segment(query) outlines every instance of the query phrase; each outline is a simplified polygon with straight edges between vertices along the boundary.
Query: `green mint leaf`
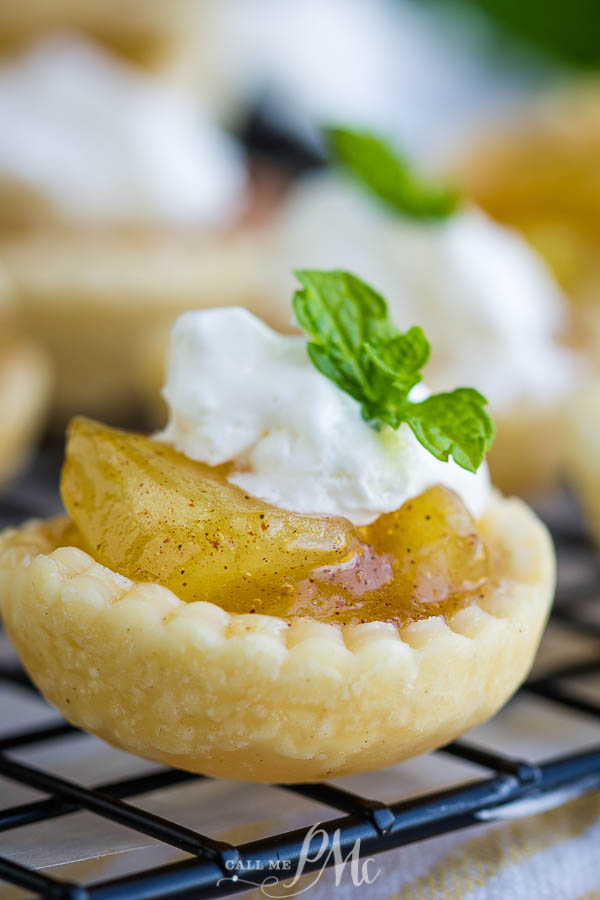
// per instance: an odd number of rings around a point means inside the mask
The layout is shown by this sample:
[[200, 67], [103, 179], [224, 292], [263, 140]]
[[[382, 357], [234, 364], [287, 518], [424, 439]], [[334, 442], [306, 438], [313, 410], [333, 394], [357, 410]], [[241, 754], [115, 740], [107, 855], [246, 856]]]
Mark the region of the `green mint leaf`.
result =
[[389, 143], [371, 133], [336, 127], [324, 131], [334, 160], [392, 209], [405, 215], [421, 219], [444, 219], [454, 213], [459, 204], [459, 195], [449, 188], [435, 183], [417, 175], [410, 166]]
[[429, 354], [429, 346], [420, 328], [414, 328], [402, 336], [388, 316], [386, 300], [372, 288], [351, 273], [339, 270], [325, 272], [304, 270], [295, 273], [304, 288], [295, 294], [293, 302], [297, 319], [300, 325], [309, 335], [308, 353], [314, 365], [342, 389], [363, 404], [365, 418], [387, 420], [374, 412], [380, 408], [379, 397], [390, 395], [392, 389], [403, 397], [421, 378], [419, 371]]
[[409, 403], [406, 409], [406, 421], [422, 445], [439, 460], [447, 461], [451, 455], [456, 463], [471, 472], [476, 471], [493, 440], [494, 434], [493, 423], [483, 408], [487, 401], [479, 392], [471, 388], [459, 388], [451, 392], [433, 395], [419, 403]]
[[380, 369], [395, 379], [396, 386], [408, 392], [421, 379], [417, 372], [425, 366], [430, 356], [430, 346], [421, 328], [415, 325], [404, 334], [400, 333], [388, 338], [376, 338], [365, 345], [365, 352]]
[[474, 473], [481, 463], [494, 438], [493, 424], [485, 410], [486, 399], [473, 388], [460, 388], [452, 392], [433, 395], [420, 402], [412, 402], [407, 395], [421, 380], [421, 371], [430, 356], [430, 347], [421, 328], [415, 326], [403, 334], [398, 330], [389, 316], [385, 299], [372, 288], [351, 273], [339, 270], [327, 271], [302, 270], [294, 272], [303, 287], [294, 293], [293, 304], [298, 322], [309, 336], [307, 351], [312, 362], [320, 372], [360, 403], [362, 416], [377, 428], [385, 424], [396, 430], [403, 422], [409, 425], [419, 442], [438, 459], [445, 461], [451, 456], [457, 464]]

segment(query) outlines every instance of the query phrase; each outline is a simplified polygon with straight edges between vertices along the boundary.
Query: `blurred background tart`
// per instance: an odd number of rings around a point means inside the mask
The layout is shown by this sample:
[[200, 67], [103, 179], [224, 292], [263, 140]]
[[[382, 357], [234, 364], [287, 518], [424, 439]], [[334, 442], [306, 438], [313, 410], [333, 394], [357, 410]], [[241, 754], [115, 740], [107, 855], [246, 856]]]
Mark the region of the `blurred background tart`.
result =
[[545, 259], [573, 303], [574, 337], [585, 344], [589, 320], [596, 321], [600, 313], [600, 117], [600, 81], [588, 79], [557, 91], [536, 95], [520, 108], [489, 124], [485, 132], [474, 139], [457, 166], [457, 175], [466, 192], [497, 220], [519, 229]]
[[3, 3], [0, 7], [0, 54], [19, 54], [49, 34], [69, 31], [85, 36], [101, 45], [105, 49], [144, 70], [175, 78], [190, 77], [195, 72], [198, 76], [203, 66], [207, 73], [211, 60], [210, 42], [202, 39], [207, 35], [206, 15], [210, 15], [212, 4], [202, 0], [167, 0], [163, 2], [147, 2], [139, 0], [123, 3], [116, 0], [88, 0], [84, 3], [73, 0], [25, 0], [19, 3]]
[[568, 477], [584, 513], [596, 542], [600, 544], [600, 430], [598, 426], [600, 419], [600, 381], [589, 385], [570, 407], [567, 420], [569, 440], [568, 467]]
[[73, 410], [84, 411], [114, 420], [137, 417], [133, 358], [147, 328], [163, 330], [185, 308], [234, 304], [249, 306], [278, 326], [277, 310], [265, 308], [262, 284], [262, 217], [267, 214], [273, 192], [270, 180], [252, 174], [242, 148], [199, 103], [193, 93], [142, 73], [98, 46], [74, 37], [53, 36], [0, 63], [0, 113], [6, 125], [0, 136], [0, 256], [15, 284], [18, 305], [27, 333], [45, 347], [55, 365], [54, 421], [60, 425]]
[[465, 202], [445, 219], [418, 219], [389, 210], [359, 185], [334, 172], [307, 175], [290, 189], [272, 227], [272, 269], [276, 283], [292, 290], [291, 266], [304, 267], [309, 259], [318, 269], [339, 266], [361, 272], [389, 301], [391, 314], [403, 330], [419, 322], [430, 337], [434, 349], [427, 371], [427, 380], [436, 391], [467, 383], [475, 385], [489, 400], [497, 427], [497, 437], [488, 459], [494, 481], [506, 493], [531, 494], [558, 484], [564, 452], [559, 424], [564, 406], [585, 371], [585, 364], [561, 339], [568, 328], [567, 301], [545, 262], [516, 231], [496, 223], [482, 210]]
[[23, 336], [18, 322], [10, 283], [4, 270], [0, 271], [0, 488], [25, 465], [45, 423], [50, 399], [51, 375], [49, 362], [43, 351], [33, 342]]

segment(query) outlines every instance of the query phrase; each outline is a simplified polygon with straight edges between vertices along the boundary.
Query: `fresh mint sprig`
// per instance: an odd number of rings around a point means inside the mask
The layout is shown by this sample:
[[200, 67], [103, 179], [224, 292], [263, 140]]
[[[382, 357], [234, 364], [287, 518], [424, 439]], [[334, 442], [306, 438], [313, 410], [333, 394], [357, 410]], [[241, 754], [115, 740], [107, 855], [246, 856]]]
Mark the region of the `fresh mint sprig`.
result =
[[336, 127], [325, 129], [325, 136], [335, 162], [396, 212], [420, 219], [445, 219], [454, 213], [459, 204], [459, 194], [449, 188], [419, 176], [391, 144], [371, 133]]
[[298, 323], [309, 336], [307, 352], [315, 367], [360, 404], [363, 417], [375, 426], [387, 425], [396, 430], [405, 421], [422, 445], [439, 460], [447, 461], [451, 455], [458, 465], [472, 472], [477, 470], [493, 440], [494, 426], [484, 407], [488, 401], [474, 388], [459, 388], [451, 392], [435, 394], [420, 402], [413, 402], [408, 396], [411, 389], [422, 380], [421, 371], [430, 356], [430, 347], [421, 327], [413, 327], [405, 333], [398, 331], [388, 314], [387, 305], [383, 297], [353, 274], [342, 270], [324, 271], [299, 270], [294, 273], [303, 287], [294, 293], [293, 304]]

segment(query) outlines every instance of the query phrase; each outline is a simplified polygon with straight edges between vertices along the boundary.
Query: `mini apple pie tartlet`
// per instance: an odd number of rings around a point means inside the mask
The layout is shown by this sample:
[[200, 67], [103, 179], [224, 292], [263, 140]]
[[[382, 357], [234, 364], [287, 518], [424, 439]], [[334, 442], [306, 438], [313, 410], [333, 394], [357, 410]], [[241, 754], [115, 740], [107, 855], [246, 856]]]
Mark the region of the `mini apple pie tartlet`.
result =
[[0, 536], [0, 594], [5, 625], [33, 681], [69, 721], [126, 750], [191, 771], [257, 781], [299, 782], [379, 768], [441, 745], [495, 713], [526, 677], [544, 627], [554, 590], [554, 554], [546, 528], [520, 499], [506, 500], [492, 490], [483, 458], [494, 436], [484, 397], [471, 387], [432, 395], [420, 381], [430, 348], [420, 327], [401, 333], [393, 325], [382, 297], [349, 272], [301, 271], [293, 305], [298, 321], [310, 338], [279, 335], [240, 307], [184, 313], [173, 328], [165, 396], [171, 412], [167, 428], [153, 437], [118, 431], [80, 417], [70, 425], [61, 489], [68, 517], [23, 525]]

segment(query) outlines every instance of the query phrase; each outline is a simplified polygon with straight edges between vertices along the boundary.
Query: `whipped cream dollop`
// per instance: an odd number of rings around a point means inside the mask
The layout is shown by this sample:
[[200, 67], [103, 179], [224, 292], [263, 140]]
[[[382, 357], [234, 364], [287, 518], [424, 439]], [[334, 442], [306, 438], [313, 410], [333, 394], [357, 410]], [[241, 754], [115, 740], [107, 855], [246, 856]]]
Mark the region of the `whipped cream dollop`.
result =
[[[241, 307], [188, 312], [179, 318], [172, 329], [167, 378], [163, 393], [170, 412], [168, 426], [157, 437], [191, 458], [211, 465], [234, 463], [229, 480], [249, 493], [279, 507], [305, 513], [341, 515], [360, 525], [370, 523], [383, 513], [394, 510], [435, 483], [456, 490], [474, 516], [479, 517], [486, 506], [491, 486], [485, 464], [473, 475], [452, 462], [437, 461], [418, 441], [405, 423], [396, 431], [386, 427], [377, 432], [362, 419], [358, 403], [315, 369], [307, 354], [305, 337], [279, 335]], [[420, 384], [411, 396], [416, 400], [428, 393]]]
[[4, 61], [0, 67], [0, 180], [15, 181], [43, 197], [64, 219], [78, 223], [107, 223], [215, 226], [233, 221], [243, 207], [246, 173], [243, 155], [233, 140], [203, 115], [192, 95], [144, 75], [81, 39], [66, 36], [47, 39], [19, 58]]
[[422, 326], [433, 348], [426, 378], [435, 390], [473, 385], [485, 395], [494, 409], [503, 410], [522, 401], [542, 405], [555, 402], [558, 396], [572, 386], [578, 368], [573, 355], [557, 343], [555, 336], [565, 322], [565, 300], [545, 264], [516, 232], [497, 224], [476, 207], [465, 207], [446, 219], [426, 222], [393, 214], [358, 186], [330, 174], [306, 177], [290, 194], [275, 228], [275, 255], [279, 269], [276, 290], [288, 296], [293, 287], [291, 268], [348, 268], [384, 294], [395, 323], [403, 330], [415, 324]]
[[219, 0], [214, 6], [212, 25], [221, 54], [221, 64], [226, 66], [230, 78], [250, 105], [260, 103], [261, 115], [312, 144], [320, 143], [318, 131], [323, 124], [334, 121], [357, 122], [374, 127], [388, 125], [398, 114], [398, 88], [397, 79], [398, 41], [402, 28], [393, 3], [387, 0], [231, 0]]

